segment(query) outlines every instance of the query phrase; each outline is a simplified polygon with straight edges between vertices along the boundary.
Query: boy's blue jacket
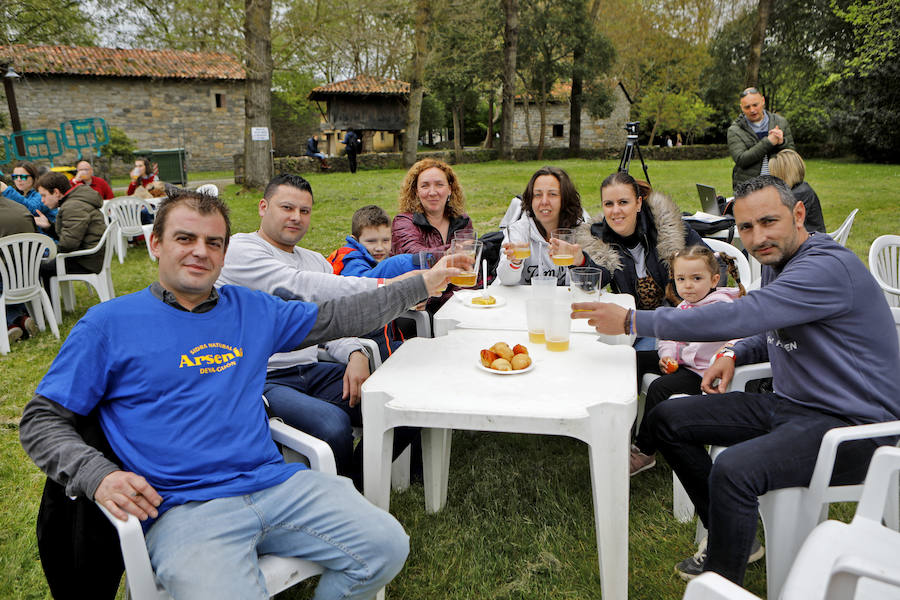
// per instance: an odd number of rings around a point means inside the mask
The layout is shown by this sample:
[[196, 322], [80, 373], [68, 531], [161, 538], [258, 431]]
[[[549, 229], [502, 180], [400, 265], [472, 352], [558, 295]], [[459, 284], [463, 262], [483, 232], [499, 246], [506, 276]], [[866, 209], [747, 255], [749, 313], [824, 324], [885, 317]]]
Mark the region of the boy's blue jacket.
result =
[[417, 269], [413, 254], [402, 254], [389, 257], [378, 263], [361, 243], [351, 236], [346, 237], [347, 245], [329, 255], [328, 259], [338, 275], [378, 278], [391, 278]]

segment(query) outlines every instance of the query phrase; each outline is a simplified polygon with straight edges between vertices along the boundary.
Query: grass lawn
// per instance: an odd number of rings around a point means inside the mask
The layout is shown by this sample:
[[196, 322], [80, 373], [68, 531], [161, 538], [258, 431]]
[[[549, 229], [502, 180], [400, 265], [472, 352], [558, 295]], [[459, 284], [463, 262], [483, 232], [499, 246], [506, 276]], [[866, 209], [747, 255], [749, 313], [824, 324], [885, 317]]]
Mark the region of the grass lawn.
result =
[[[425, 514], [422, 485], [392, 496], [392, 511], [411, 533], [412, 552], [405, 568], [389, 589], [391, 598], [413, 600], [437, 598], [600, 598], [587, 451], [580, 442], [565, 438], [469, 432], [454, 433], [447, 509], [436, 515]], [[34, 530], [43, 478], [18, 444], [18, 420], [23, 408], [61, 345], [48, 331], [14, 346], [10, 354], [0, 358], [0, 598], [49, 598], [38, 558]], [[677, 523], [671, 516], [671, 475], [663, 463], [632, 480], [630, 511], [630, 597], [637, 599], [680, 599], [685, 586], [673, 571], [674, 563], [692, 553], [693, 525]], [[860, 209], [848, 244], [864, 262], [871, 242], [879, 235], [898, 232], [900, 220], [900, 170], [896, 166], [815, 160], [807, 162], [808, 181], [819, 194], [828, 231], [836, 229], [853, 207]], [[375, 203], [394, 213], [402, 170], [309, 175], [316, 195], [312, 227], [303, 245], [326, 254], [341, 245], [349, 230], [351, 213], [361, 205]], [[538, 163], [491, 162], [457, 167], [469, 210], [479, 234], [495, 230], [512, 196], [522, 191]], [[655, 188], [672, 195], [684, 211], [699, 209], [694, 183], [714, 184], [721, 194], [730, 190], [731, 160], [652, 163], [650, 176]], [[589, 211], [595, 215], [600, 205], [599, 184], [618, 164], [613, 161], [568, 160], [556, 163], [571, 174]], [[118, 296], [138, 290], [154, 281], [156, 269], [143, 246], [131, 248], [124, 265], [113, 260], [113, 278]], [[256, 206], [259, 195], [232, 185], [223, 191], [231, 208], [234, 232], [249, 232], [257, 228]], [[96, 298], [77, 285], [77, 311], [65, 315], [61, 331], [63, 337]], [[749, 568], [745, 583], [754, 594], [765, 594], [765, 572], [761, 562]], [[310, 585], [283, 594], [285, 599], [309, 597]], [[838, 514], [846, 518], [850, 510], [842, 506]]]

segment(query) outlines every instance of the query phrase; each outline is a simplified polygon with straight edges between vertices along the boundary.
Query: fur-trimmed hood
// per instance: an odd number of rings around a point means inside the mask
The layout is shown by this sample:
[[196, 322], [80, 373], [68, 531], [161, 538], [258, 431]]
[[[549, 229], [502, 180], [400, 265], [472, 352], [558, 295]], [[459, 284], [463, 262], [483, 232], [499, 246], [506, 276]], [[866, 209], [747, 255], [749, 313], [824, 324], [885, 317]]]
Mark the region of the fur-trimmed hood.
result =
[[[657, 257], [666, 263], [669, 256], [685, 247], [685, 227], [679, 207], [665, 194], [654, 191], [644, 200], [640, 213], [637, 226], [642, 235], [652, 247]], [[576, 228], [576, 241], [593, 262], [612, 273], [623, 268], [617, 242], [621, 238], [605, 223], [602, 211], [595, 218], [594, 223], [585, 223]]]

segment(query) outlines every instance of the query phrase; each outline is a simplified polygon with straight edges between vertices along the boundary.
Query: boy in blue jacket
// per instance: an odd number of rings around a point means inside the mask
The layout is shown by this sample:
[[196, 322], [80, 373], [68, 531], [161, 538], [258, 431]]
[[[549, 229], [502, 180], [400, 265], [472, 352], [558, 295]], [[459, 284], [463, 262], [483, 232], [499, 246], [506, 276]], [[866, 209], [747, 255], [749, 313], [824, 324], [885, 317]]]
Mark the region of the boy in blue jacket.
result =
[[386, 211], [375, 205], [367, 205], [357, 210], [352, 217], [351, 235], [346, 238], [347, 244], [329, 255], [328, 260], [333, 266], [335, 274], [376, 278], [391, 278], [418, 269], [417, 256], [410, 254], [401, 254], [390, 257], [391, 243], [391, 221]]

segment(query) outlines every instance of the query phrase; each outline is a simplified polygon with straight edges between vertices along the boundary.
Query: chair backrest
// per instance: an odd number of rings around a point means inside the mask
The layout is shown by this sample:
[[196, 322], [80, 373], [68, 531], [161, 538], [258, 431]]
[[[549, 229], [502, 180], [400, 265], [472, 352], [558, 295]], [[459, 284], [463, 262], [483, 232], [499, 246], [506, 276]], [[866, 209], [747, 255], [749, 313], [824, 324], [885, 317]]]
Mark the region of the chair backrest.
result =
[[883, 291], [890, 306], [895, 307], [900, 306], [900, 235], [884, 235], [875, 239], [869, 251], [868, 259], [870, 271]]
[[41, 285], [39, 270], [42, 259], [47, 255], [48, 260], [54, 258], [56, 254], [56, 245], [49, 236], [33, 233], [20, 233], [0, 238], [0, 281], [2, 281], [2, 294], [7, 303], [13, 303], [18, 299], [31, 296], [31, 292]]
[[747, 289], [752, 281], [752, 276], [749, 262], [740, 250], [731, 244], [721, 240], [710, 238], [703, 238], [703, 242], [713, 251], [723, 253], [730, 257], [734, 258], [743, 286]]
[[855, 217], [859, 209], [854, 209], [847, 217], [839, 228], [833, 232], [827, 234], [843, 246], [846, 246]]
[[219, 195], [219, 191], [216, 185], [211, 183], [199, 186], [196, 191], [200, 193], [216, 197]]
[[109, 217], [113, 217], [118, 221], [118, 225], [122, 234], [127, 235], [138, 235], [142, 234], [141, 212], [145, 207], [150, 211], [150, 206], [147, 201], [133, 196], [123, 196], [125, 197], [115, 198], [104, 203], [104, 211]]

